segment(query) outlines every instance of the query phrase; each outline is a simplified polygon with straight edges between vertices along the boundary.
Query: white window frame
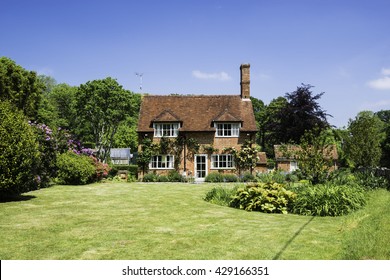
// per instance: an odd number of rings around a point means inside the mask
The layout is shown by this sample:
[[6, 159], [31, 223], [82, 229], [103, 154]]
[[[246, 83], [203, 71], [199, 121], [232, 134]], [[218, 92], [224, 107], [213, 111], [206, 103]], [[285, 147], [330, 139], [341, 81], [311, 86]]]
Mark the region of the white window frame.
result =
[[235, 167], [235, 163], [233, 155], [229, 154], [215, 154], [211, 155], [211, 169], [234, 169]]
[[239, 137], [239, 131], [241, 126], [240, 123], [215, 123], [216, 133], [216, 137]]
[[153, 156], [152, 157], [149, 165], [149, 169], [174, 169], [174, 156], [172, 155], [155, 155]]
[[155, 123], [153, 124], [154, 132], [154, 137], [177, 137], [179, 132], [180, 124], [181, 123]]
[[298, 169], [299, 169], [298, 166], [298, 162], [296, 161], [290, 161], [290, 172], [292, 172]]

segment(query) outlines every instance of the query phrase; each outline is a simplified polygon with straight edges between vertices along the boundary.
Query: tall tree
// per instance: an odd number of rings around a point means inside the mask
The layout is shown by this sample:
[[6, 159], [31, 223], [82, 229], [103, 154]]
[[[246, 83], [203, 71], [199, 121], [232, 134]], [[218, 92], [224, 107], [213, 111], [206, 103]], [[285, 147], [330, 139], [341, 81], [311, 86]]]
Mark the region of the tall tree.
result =
[[324, 93], [314, 94], [311, 90], [314, 86], [303, 84], [294, 91], [285, 95], [288, 102], [287, 107], [279, 113], [283, 114], [280, 116], [281, 122], [281, 129], [284, 133], [281, 133], [282, 142], [290, 142], [298, 143], [305, 132], [313, 130], [313, 128], [318, 127], [320, 131], [329, 127], [327, 120], [328, 115], [321, 107], [318, 102]]
[[5, 57], [0, 57], [0, 101], [10, 101], [16, 108], [21, 110], [29, 119], [36, 119], [41, 96], [43, 94], [45, 87], [44, 83], [38, 78], [36, 72], [26, 70], [22, 67], [18, 65], [12, 60]]
[[[250, 96], [255, 117], [255, 118], [258, 128], [260, 128], [264, 126], [265, 116], [266, 107], [263, 101], [254, 97]], [[264, 147], [264, 130], [260, 130], [257, 135], [257, 137], [256, 142], [262, 147]]]
[[109, 77], [102, 80], [98, 80], [90, 81], [85, 84], [80, 85], [76, 95], [76, 100], [77, 120], [78, 124], [82, 126], [86, 124], [90, 125], [94, 139], [97, 155], [100, 160], [105, 161], [108, 159], [115, 135], [120, 124], [131, 114], [132, 109], [132, 93], [123, 89], [116, 80]]
[[260, 126], [261, 134], [264, 135], [263, 146], [264, 150], [270, 158], [274, 158], [274, 145], [284, 143], [284, 133], [282, 125], [282, 121], [284, 117], [283, 113], [285, 109], [288, 105], [287, 99], [283, 97], [279, 97], [272, 100], [268, 106], [266, 106], [264, 114], [262, 115], [264, 119], [260, 122]]
[[383, 123], [372, 111], [363, 111], [358, 114], [354, 120], [350, 120], [348, 127], [349, 135], [345, 140], [346, 151], [352, 163], [353, 167], [373, 167], [378, 166], [382, 154], [381, 147], [381, 143], [384, 138], [383, 127]]
[[380, 162], [381, 166], [390, 168], [390, 110], [383, 110], [376, 113], [374, 114], [376, 115], [381, 119], [384, 124], [384, 132], [385, 136], [384, 141], [383, 141], [381, 146], [382, 150], [382, 156]]
[[50, 87], [50, 91], [45, 93], [42, 98], [40, 108], [38, 113], [39, 117], [39, 121], [48, 125], [51, 127], [56, 128], [60, 127], [65, 128], [70, 130], [74, 128], [75, 124], [75, 98], [77, 90], [77, 87], [72, 86], [63, 83], [56, 85]]
[[114, 137], [114, 146], [117, 148], [129, 148], [133, 151], [137, 151], [138, 147], [138, 135], [137, 131], [138, 119], [141, 101], [141, 94], [135, 93], [131, 95], [131, 105], [132, 109], [129, 116], [126, 120], [122, 122], [118, 128], [117, 132]]

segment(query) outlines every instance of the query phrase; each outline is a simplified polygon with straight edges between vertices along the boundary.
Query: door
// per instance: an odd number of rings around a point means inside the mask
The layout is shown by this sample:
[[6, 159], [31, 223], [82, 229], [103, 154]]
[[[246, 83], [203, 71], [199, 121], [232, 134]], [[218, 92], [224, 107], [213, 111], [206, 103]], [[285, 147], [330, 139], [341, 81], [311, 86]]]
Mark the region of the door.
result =
[[204, 180], [207, 175], [207, 155], [195, 155], [195, 178]]

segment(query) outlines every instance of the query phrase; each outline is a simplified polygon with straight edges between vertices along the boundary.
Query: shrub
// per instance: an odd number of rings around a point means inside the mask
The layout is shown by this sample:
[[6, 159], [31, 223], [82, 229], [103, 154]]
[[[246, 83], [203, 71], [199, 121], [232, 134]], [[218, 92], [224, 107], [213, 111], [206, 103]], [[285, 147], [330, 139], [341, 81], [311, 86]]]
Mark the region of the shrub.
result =
[[281, 213], [286, 214], [290, 205], [291, 205], [295, 198], [296, 194], [291, 191], [285, 189], [285, 185], [276, 183], [269, 182], [271, 183], [255, 183], [249, 184], [243, 188], [239, 188], [236, 192], [235, 196], [232, 199], [230, 206], [237, 208], [244, 209], [248, 211], [257, 211], [269, 213]]
[[285, 183], [286, 179], [286, 174], [280, 171], [273, 171], [275, 172], [265, 173], [258, 173], [256, 177], [256, 180], [263, 183], [268, 183], [275, 182], [281, 184]]
[[111, 169], [111, 168], [107, 163], [103, 163], [99, 161], [96, 157], [91, 156], [90, 158], [91, 158], [95, 167], [95, 180], [99, 181], [105, 178], [107, 178]]
[[223, 175], [220, 173], [216, 172], [212, 172], [208, 174], [205, 179], [205, 182], [213, 182], [211, 183], [219, 182], [223, 182]]
[[143, 180], [143, 182], [157, 182], [157, 178], [158, 178], [157, 174], [153, 173], [146, 173], [148, 174], [144, 175]]
[[212, 172], [207, 175], [205, 179], [205, 182], [210, 182], [214, 183], [219, 182], [238, 182], [239, 178], [234, 174], [224, 174], [217, 172]]
[[176, 170], [173, 170], [168, 173], [168, 180], [171, 182], [181, 182], [183, 178], [182, 177]]
[[294, 213], [302, 215], [323, 216], [337, 216], [349, 214], [365, 205], [366, 199], [364, 190], [359, 187], [344, 185], [341, 186], [332, 184], [328, 184], [324, 185], [317, 185], [305, 188], [305, 189], [298, 193], [297, 198], [293, 204], [292, 211]]
[[169, 182], [169, 180], [168, 176], [163, 175], [159, 175], [158, 177], [157, 175], [157, 182]]
[[375, 172], [371, 170], [366, 170], [368, 171], [359, 171], [355, 173], [356, 180], [359, 185], [368, 190], [372, 190], [381, 188], [385, 188], [385, 189], [389, 187], [389, 181], [384, 177], [380, 176], [376, 176]]
[[129, 171], [129, 173], [136, 177], [137, 177], [138, 173], [138, 165], [111, 165], [110, 168], [111, 168], [109, 172], [109, 176], [115, 176], [119, 170], [125, 170]]
[[229, 206], [233, 196], [236, 193], [237, 187], [231, 188], [215, 187], [208, 192], [207, 192], [205, 197], [204, 200], [211, 203], [223, 206]]
[[234, 174], [223, 174], [222, 177], [222, 182], [236, 182], [238, 181], [238, 177]]
[[249, 173], [245, 173], [240, 179], [241, 182], [253, 182], [255, 181], [255, 177], [254, 175]]
[[59, 182], [63, 184], [76, 185], [91, 183], [96, 175], [96, 169], [93, 161], [90, 157], [83, 155], [78, 155], [70, 151], [61, 154], [57, 157], [58, 177]]
[[7, 195], [17, 195], [38, 188], [40, 183], [40, 175], [37, 168], [40, 163], [39, 157], [40, 157], [39, 147], [32, 129], [28, 124], [22, 113], [14, 108], [7, 102], [0, 102], [0, 197]]

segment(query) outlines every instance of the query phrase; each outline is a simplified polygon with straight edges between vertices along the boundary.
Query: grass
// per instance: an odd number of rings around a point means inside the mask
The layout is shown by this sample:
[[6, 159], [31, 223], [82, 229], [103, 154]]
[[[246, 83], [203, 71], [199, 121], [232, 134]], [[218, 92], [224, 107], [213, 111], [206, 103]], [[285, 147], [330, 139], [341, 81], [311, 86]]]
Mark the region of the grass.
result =
[[[352, 258], [389, 259], [390, 255], [389, 251], [390, 241], [388, 236], [390, 215], [390, 193], [383, 191], [373, 191], [369, 204], [365, 209], [345, 217], [312, 217], [251, 212], [211, 204], [202, 199], [208, 191], [220, 184], [144, 183], [106, 183], [83, 186], [58, 186], [27, 193], [18, 201], [0, 203], [0, 259], [188, 259], [337, 259]], [[363, 254], [356, 244], [368, 241], [373, 243], [372, 248], [381, 247]], [[366, 233], [370, 236], [362, 238]]]

